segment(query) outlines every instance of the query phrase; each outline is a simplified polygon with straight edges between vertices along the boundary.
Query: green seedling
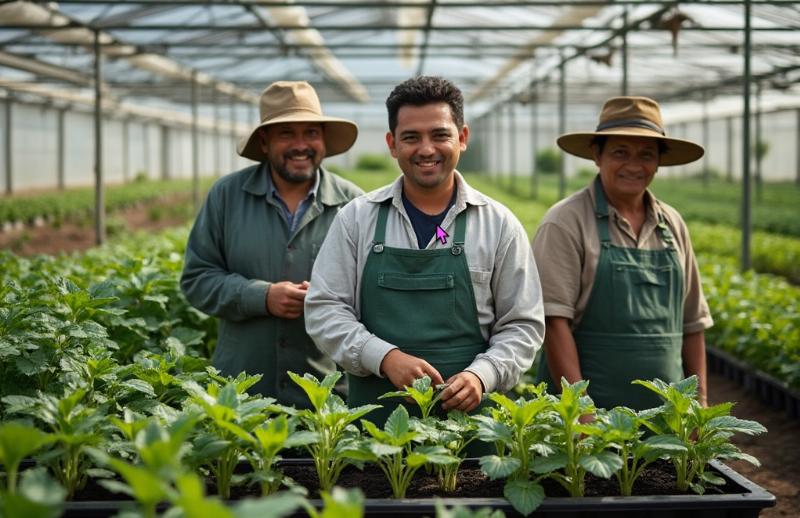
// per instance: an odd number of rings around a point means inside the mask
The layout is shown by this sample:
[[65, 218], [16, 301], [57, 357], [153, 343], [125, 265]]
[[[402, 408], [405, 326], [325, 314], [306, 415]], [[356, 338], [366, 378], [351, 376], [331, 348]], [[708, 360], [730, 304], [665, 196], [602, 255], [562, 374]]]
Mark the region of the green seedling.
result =
[[411, 386], [406, 386], [405, 390], [388, 392], [378, 397], [381, 399], [396, 397], [410, 398], [418, 405], [423, 419], [428, 417], [438, 401], [441, 399], [443, 390], [447, 385], [441, 385], [434, 388], [431, 384], [431, 378], [426, 375], [421, 378], [415, 379]]
[[387, 420], [383, 430], [379, 429], [375, 424], [367, 420], [361, 420], [362, 425], [371, 438], [366, 443], [364, 451], [368, 454], [368, 460], [377, 463], [380, 468], [386, 476], [392, 488], [394, 498], [404, 498], [415, 472], [424, 465], [429, 464], [439, 465], [458, 464], [460, 459], [449, 454], [448, 450], [442, 446], [418, 446], [414, 447], [413, 443], [419, 434], [410, 429], [408, 412], [403, 405], [398, 405]]
[[47, 472], [44, 467], [28, 469], [22, 474], [18, 490], [13, 493], [5, 493], [0, 490], [0, 516], [34, 518], [55, 518], [61, 515], [61, 510], [66, 492]]
[[426, 419], [411, 419], [411, 428], [420, 434], [421, 441], [428, 445], [440, 445], [445, 447], [451, 456], [458, 459], [458, 463], [438, 464], [434, 465], [440, 489], [446, 492], [455, 492], [457, 484], [457, 475], [465, 454], [466, 447], [477, 439], [477, 433], [478, 427], [477, 422], [464, 412], [453, 410], [448, 413], [447, 419], [442, 420], [430, 417]]
[[6, 476], [6, 494], [12, 494], [16, 492], [18, 470], [20, 464], [23, 459], [37, 452], [55, 439], [52, 435], [45, 433], [34, 427], [20, 422], [7, 422], [0, 425], [0, 463], [5, 468]]

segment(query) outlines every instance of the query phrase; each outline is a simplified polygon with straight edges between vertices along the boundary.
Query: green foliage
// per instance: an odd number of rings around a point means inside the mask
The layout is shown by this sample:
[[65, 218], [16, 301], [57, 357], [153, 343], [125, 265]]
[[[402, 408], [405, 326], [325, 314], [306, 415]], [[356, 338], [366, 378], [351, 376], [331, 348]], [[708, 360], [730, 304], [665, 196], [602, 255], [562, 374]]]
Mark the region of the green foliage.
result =
[[437, 499], [435, 503], [436, 509], [436, 518], [505, 518], [505, 514], [500, 510], [493, 510], [490, 508], [483, 508], [474, 510], [458, 505], [449, 509], [441, 502], [443, 501]]
[[35, 453], [54, 439], [51, 435], [44, 433], [35, 427], [18, 422], [8, 422], [0, 424], [0, 462], [6, 471], [6, 483], [5, 494], [12, 494], [16, 492], [18, 468], [23, 459]]
[[392, 488], [394, 498], [405, 498], [405, 494], [416, 471], [424, 465], [429, 464], [437, 465], [458, 464], [460, 459], [451, 455], [446, 448], [440, 445], [424, 445], [415, 447], [413, 443], [420, 434], [410, 428], [408, 411], [403, 405], [398, 405], [388, 418], [383, 430], [379, 429], [375, 424], [367, 420], [361, 421], [364, 428], [371, 438], [361, 450], [366, 454], [366, 459], [376, 463], [384, 473]]
[[757, 459], [740, 451], [729, 439], [737, 432], [753, 436], [766, 432], [766, 428], [754, 421], [742, 420], [730, 415], [733, 403], [724, 403], [705, 408], [697, 400], [697, 377], [693, 376], [679, 382], [668, 384], [658, 379], [651, 381], [636, 380], [634, 383], [641, 385], [657, 394], [664, 404], [660, 407], [643, 412], [647, 419], [644, 424], [657, 435], [670, 435], [676, 438], [685, 450], [672, 450], [670, 455], [677, 473], [677, 488], [682, 491], [690, 489], [699, 494], [704, 494], [706, 484], [723, 485], [725, 480], [706, 472], [708, 462], [715, 459], [743, 460], [759, 466]]
[[394, 391], [383, 394], [377, 399], [383, 399], [391, 397], [411, 398], [419, 407], [423, 419], [428, 417], [438, 401], [440, 401], [444, 385], [435, 387], [431, 386], [431, 378], [426, 375], [421, 378], [415, 379], [411, 387], [406, 386], [404, 391]]
[[17, 492], [8, 492], [0, 491], [0, 516], [34, 518], [55, 518], [61, 515], [61, 509], [65, 494], [64, 489], [53, 480], [44, 468], [33, 468], [23, 472]]
[[300, 410], [297, 414], [307, 431], [295, 434], [295, 438], [313, 457], [322, 490], [329, 492], [338, 479], [343, 468], [348, 464], [366, 460], [359, 439], [359, 429], [352, 424], [371, 411], [380, 407], [380, 405], [364, 405], [351, 410], [333, 391], [333, 387], [341, 376], [340, 372], [329, 374], [321, 382], [309, 372], [302, 377], [292, 372], [287, 372], [291, 379], [305, 391], [314, 409]]
[[359, 156], [356, 162], [356, 169], [368, 171], [396, 171], [397, 167], [393, 158], [387, 154], [373, 153], [364, 153]]
[[540, 149], [536, 154], [534, 160], [535, 160], [536, 172], [547, 175], [558, 173], [561, 167], [562, 153], [559, 149], [552, 147]]
[[419, 438], [427, 445], [440, 445], [447, 449], [450, 455], [459, 461], [455, 463], [439, 464], [434, 465], [441, 491], [454, 492], [457, 486], [457, 474], [466, 452], [467, 446], [477, 439], [477, 422], [469, 415], [457, 410], [451, 410], [448, 414], [446, 419], [439, 419], [435, 417], [430, 417], [421, 419], [412, 419], [411, 424], [412, 429], [419, 433]]

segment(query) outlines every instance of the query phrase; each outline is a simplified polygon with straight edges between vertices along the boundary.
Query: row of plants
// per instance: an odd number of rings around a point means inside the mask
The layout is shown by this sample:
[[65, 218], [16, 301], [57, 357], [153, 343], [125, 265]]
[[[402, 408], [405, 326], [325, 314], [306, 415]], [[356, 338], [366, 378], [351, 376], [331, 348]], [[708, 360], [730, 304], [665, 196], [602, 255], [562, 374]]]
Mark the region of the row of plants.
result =
[[733, 259], [716, 256], [710, 257], [700, 256], [699, 260], [704, 289], [715, 325], [706, 331], [706, 341], [744, 361], [754, 368], [765, 372], [795, 389], [800, 389], [800, 289], [775, 276], [750, 272], [742, 273]]
[[[29, 224], [40, 218], [57, 225], [64, 221], [71, 220], [79, 221], [93, 217], [94, 209], [94, 187], [70, 189], [63, 191], [0, 198], [0, 224], [8, 222], [21, 222]], [[176, 180], [138, 181], [120, 185], [108, 186], [105, 191], [107, 210], [112, 211], [132, 206], [139, 203], [157, 199], [167, 196], [191, 192], [192, 186], [191, 180], [185, 179]], [[201, 180], [201, 190], [206, 191], [213, 184], [214, 178], [205, 178]]]

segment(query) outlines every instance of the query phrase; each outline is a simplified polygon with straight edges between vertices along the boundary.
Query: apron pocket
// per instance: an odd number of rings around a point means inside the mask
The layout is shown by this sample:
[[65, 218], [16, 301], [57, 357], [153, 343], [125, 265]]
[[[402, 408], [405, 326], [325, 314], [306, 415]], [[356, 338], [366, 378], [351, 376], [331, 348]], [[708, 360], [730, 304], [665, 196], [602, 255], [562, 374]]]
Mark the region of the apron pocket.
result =
[[628, 320], [626, 328], [635, 332], [649, 334], [666, 332], [672, 317], [673, 311], [672, 291], [671, 286], [674, 281], [673, 268], [669, 265], [661, 266], [639, 265], [630, 263], [612, 262], [611, 267], [612, 275], [614, 318], [621, 320]]

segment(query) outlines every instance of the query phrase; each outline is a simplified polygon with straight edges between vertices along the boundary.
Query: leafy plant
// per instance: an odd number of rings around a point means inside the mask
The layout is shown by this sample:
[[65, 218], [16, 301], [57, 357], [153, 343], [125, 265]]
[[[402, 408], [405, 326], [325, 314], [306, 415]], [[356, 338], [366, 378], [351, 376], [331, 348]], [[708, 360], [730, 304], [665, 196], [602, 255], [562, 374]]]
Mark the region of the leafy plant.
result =
[[387, 478], [392, 489], [394, 498], [404, 498], [415, 472], [425, 464], [446, 465], [459, 463], [458, 458], [450, 455], [447, 449], [442, 446], [435, 445], [419, 446], [414, 447], [413, 442], [420, 434], [410, 429], [408, 412], [403, 405], [398, 405], [396, 409], [392, 412], [386, 422], [382, 431], [375, 424], [367, 420], [361, 420], [362, 425], [371, 438], [366, 444], [366, 450], [371, 454], [367, 459], [376, 462]]
[[552, 454], [553, 450], [544, 442], [549, 429], [544, 418], [553, 404], [544, 394], [545, 384], [540, 384], [531, 390], [534, 399], [520, 398], [513, 400], [499, 393], [492, 393], [488, 397], [499, 406], [492, 410], [492, 416], [480, 415], [473, 417], [478, 423], [478, 436], [482, 441], [495, 443], [498, 454], [480, 457], [480, 468], [492, 479], [507, 478], [504, 488], [504, 495], [517, 511], [525, 515], [530, 514], [540, 505], [544, 498], [544, 490], [540, 483], [544, 475], [534, 476], [532, 469], [533, 454], [544, 455]]
[[54, 437], [41, 431], [35, 427], [18, 422], [8, 422], [0, 424], [0, 463], [4, 466], [6, 474], [6, 494], [12, 494], [16, 492], [18, 468], [23, 459], [35, 453], [52, 441]]
[[420, 434], [420, 438], [428, 445], [440, 445], [446, 448], [449, 454], [459, 461], [455, 463], [439, 464], [434, 465], [441, 491], [452, 492], [456, 490], [458, 472], [466, 452], [467, 446], [477, 439], [478, 424], [469, 415], [457, 410], [453, 410], [448, 413], [447, 419], [438, 419], [434, 417], [419, 420], [411, 418], [411, 428]]
[[[546, 473], [568, 491], [572, 497], [583, 496], [585, 475], [587, 471], [601, 478], [609, 478], [624, 465], [620, 457], [607, 450], [600, 430], [596, 422], [582, 423], [579, 418], [595, 413], [595, 405], [586, 394], [589, 382], [583, 379], [571, 385], [562, 377], [560, 398], [551, 406], [557, 416], [552, 425], [554, 431], [549, 438], [550, 443], [556, 452], [543, 458], [534, 467], [535, 472]], [[553, 471], [561, 468], [563, 471]]]
[[322, 490], [329, 492], [338, 479], [342, 470], [347, 464], [364, 460], [358, 443], [359, 430], [352, 424], [371, 411], [380, 407], [380, 405], [365, 405], [351, 409], [333, 392], [334, 385], [342, 375], [338, 372], [328, 374], [321, 382], [309, 372], [302, 377], [293, 372], [287, 372], [292, 380], [302, 388], [308, 397], [313, 409], [305, 409], [298, 412], [298, 416], [307, 429], [300, 437], [306, 449], [313, 457]]
[[670, 435], [651, 435], [645, 438], [644, 420], [633, 410], [622, 407], [618, 407], [598, 415], [598, 422], [603, 442], [616, 450], [621, 463], [622, 468], [614, 473], [619, 483], [621, 496], [631, 496], [634, 484], [648, 465], [661, 457], [678, 453], [685, 452], [686, 448], [677, 437]]
[[66, 493], [64, 489], [51, 478], [44, 467], [27, 469], [22, 475], [18, 490], [14, 492], [6, 492], [0, 491], [0, 516], [34, 518], [55, 518], [61, 515], [61, 509]]
[[490, 508], [483, 508], [474, 510], [458, 505], [448, 509], [440, 499], [435, 500], [436, 518], [505, 518], [505, 514], [500, 510], [493, 510]]
[[423, 419], [428, 418], [436, 403], [441, 400], [442, 392], [445, 386], [444, 385], [434, 388], [431, 384], [431, 378], [426, 375], [421, 378], [415, 379], [411, 386], [405, 386], [405, 390], [389, 392], [379, 396], [378, 400], [393, 397], [400, 397], [412, 399], [420, 409], [421, 415]]
[[739, 450], [729, 439], [736, 432], [754, 435], [766, 432], [766, 428], [754, 421], [739, 419], [729, 414], [733, 403], [724, 403], [705, 408], [697, 401], [697, 376], [692, 376], [678, 382], [668, 384], [658, 379], [651, 381], [635, 380], [634, 383], [641, 385], [656, 393], [664, 403], [661, 407], [642, 412], [648, 419], [644, 424], [654, 432], [663, 435], [670, 434], [677, 438], [686, 450], [682, 452], [676, 452], [671, 455], [677, 474], [677, 488], [682, 491], [690, 489], [699, 494], [704, 494], [706, 484], [718, 485], [723, 484], [724, 480], [706, 471], [709, 460], [718, 459], [743, 460], [757, 466], [760, 465], [756, 458]]

